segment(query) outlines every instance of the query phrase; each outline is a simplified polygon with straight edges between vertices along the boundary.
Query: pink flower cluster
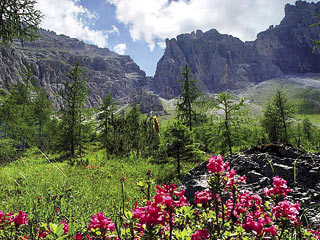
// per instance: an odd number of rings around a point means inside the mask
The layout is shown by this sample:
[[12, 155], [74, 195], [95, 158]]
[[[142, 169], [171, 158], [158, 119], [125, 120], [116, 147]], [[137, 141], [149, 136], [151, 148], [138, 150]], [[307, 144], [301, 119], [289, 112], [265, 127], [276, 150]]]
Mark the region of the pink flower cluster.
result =
[[6, 224], [9, 224], [14, 223], [17, 228], [18, 228], [22, 225], [27, 225], [28, 223], [28, 215], [24, 212], [20, 210], [19, 210], [18, 214], [14, 216], [12, 212], [6, 214], [2, 211], [0, 209], [0, 227]]
[[92, 216], [91, 220], [89, 224], [88, 230], [95, 229], [97, 228], [101, 230], [113, 232], [115, 228], [115, 224], [111, 221], [111, 219], [104, 216], [102, 212], [100, 212]]
[[134, 210], [132, 212], [133, 214], [133, 218], [138, 219], [140, 224], [144, 224], [148, 227], [152, 227], [159, 224], [165, 226], [168, 222], [173, 220], [171, 216], [175, 208], [180, 208], [180, 207], [189, 205], [189, 203], [184, 195], [185, 191], [186, 190], [178, 191], [177, 186], [173, 184], [169, 185], [170, 184], [165, 184], [161, 187], [156, 185], [157, 190], [156, 194], [153, 198], [155, 202], [147, 201], [146, 206], [138, 207], [136, 202]]
[[62, 224], [64, 226], [63, 229], [65, 234], [67, 234], [69, 231], [69, 227], [66, 221], [64, 220], [62, 220], [60, 224]]
[[[258, 194], [245, 190], [240, 190], [240, 183], [245, 183], [246, 177], [237, 175], [235, 170], [230, 168], [228, 163], [224, 163], [223, 156], [210, 157], [207, 167], [212, 176], [209, 182], [210, 188], [196, 193], [194, 202], [198, 206], [180, 209], [190, 205], [184, 194], [186, 190], [179, 190], [175, 184], [166, 184], [162, 186], [156, 186], [156, 194], [151, 201], [147, 201], [142, 207], [136, 203], [132, 212], [132, 218], [123, 218], [124, 223], [116, 227], [110, 218], [105, 217], [102, 212], [92, 215], [86, 233], [69, 233], [69, 227], [66, 221], [62, 220], [64, 238], [76, 240], [129, 239], [174, 239], [175, 230], [182, 230], [186, 227], [192, 230], [187, 237], [192, 240], [222, 239], [224, 231], [228, 231], [230, 235], [234, 229], [241, 228], [245, 231], [237, 232], [236, 238], [241, 240], [243, 235], [247, 239], [276, 239], [288, 228], [294, 229], [301, 226], [299, 215], [300, 208], [299, 203], [292, 203], [284, 199], [290, 191], [285, 180], [277, 176], [273, 178], [273, 187], [264, 189], [264, 194]], [[20, 226], [28, 225], [28, 215], [20, 210], [17, 215], [0, 211], [0, 232], [8, 229], [22, 233], [25, 228]], [[51, 239], [51, 229], [45, 226], [45, 231], [35, 228], [37, 239]], [[320, 240], [320, 229], [316, 230], [308, 229], [313, 239]], [[20, 240], [26, 240], [31, 239], [29, 235], [21, 235]], [[183, 216], [183, 211], [190, 211], [189, 215]], [[121, 233], [130, 234], [123, 237]], [[187, 220], [187, 218], [195, 220], [194, 222]], [[182, 216], [182, 220], [178, 218]]]
[[195, 198], [194, 202], [195, 204], [202, 203], [200, 204], [205, 204], [209, 202], [213, 199], [214, 195], [210, 190], [204, 190], [200, 192], [196, 192], [195, 194]]
[[267, 188], [264, 189], [264, 193], [268, 196], [271, 196], [271, 194], [274, 196], [279, 196], [286, 197], [289, 192], [291, 192], [291, 189], [287, 187], [287, 181], [283, 179], [278, 176], [274, 176], [276, 177], [273, 177], [273, 187], [269, 189]]
[[[277, 229], [276, 225], [279, 221], [288, 220], [297, 227], [300, 223], [298, 216], [299, 210], [299, 203], [294, 204], [286, 200], [274, 204], [270, 201], [268, 206], [265, 201], [258, 194], [252, 193], [246, 190], [239, 192], [236, 190], [240, 187], [237, 185], [241, 182], [245, 183], [246, 177], [240, 177], [236, 175], [236, 170], [230, 168], [228, 163], [224, 163], [223, 158], [220, 154], [217, 158], [213, 156], [208, 159], [209, 163], [207, 164], [208, 172], [213, 173], [212, 180], [213, 184], [211, 184], [209, 189], [195, 193], [195, 204], [201, 203], [203, 207], [210, 209], [213, 211], [220, 211], [219, 217], [223, 222], [231, 220], [236, 224], [241, 226], [248, 233], [252, 232], [259, 236], [270, 234], [275, 237], [277, 233]], [[273, 187], [269, 189], [264, 190], [265, 196], [274, 197], [286, 197], [291, 190], [287, 187], [287, 182], [278, 176], [273, 178]], [[223, 201], [221, 197], [228, 198]], [[222, 208], [223, 204], [226, 207]], [[214, 173], [220, 173], [217, 175]]]
[[138, 207], [136, 202], [135, 207], [132, 212], [133, 214], [133, 218], [139, 219], [141, 225], [142, 224], [146, 224], [148, 227], [160, 224], [163, 225], [165, 224], [165, 214], [162, 212], [161, 207], [157, 206], [157, 203], [149, 201], [147, 201], [147, 205], [142, 207]]
[[19, 213], [15, 216], [14, 215], [13, 221], [17, 227], [21, 226], [22, 225], [27, 225], [28, 223], [28, 215], [24, 212], [20, 210], [19, 209]]
[[317, 230], [315, 230], [309, 229], [309, 231], [312, 235], [313, 233], [313, 237], [314, 236], [316, 240], [320, 240], [320, 228]]
[[224, 158], [220, 155], [216, 156], [212, 156], [208, 159], [209, 163], [207, 164], [207, 168], [210, 174], [211, 173], [222, 173], [228, 170], [229, 168], [229, 163], [224, 163], [223, 159]]
[[156, 194], [154, 198], [155, 203], [160, 205], [165, 206], [168, 208], [177, 208], [190, 205], [185, 196], [184, 197], [185, 190], [179, 191], [177, 191], [177, 186], [173, 184], [169, 185], [170, 184], [165, 184], [161, 187], [156, 185], [157, 190]]
[[281, 219], [283, 218], [288, 220], [296, 224], [299, 224], [298, 214], [299, 214], [300, 207], [298, 202], [294, 204], [286, 200], [280, 202], [274, 207], [272, 207], [272, 212], [274, 215], [276, 219]]
[[208, 229], [205, 229], [201, 230], [197, 230], [193, 235], [192, 233], [191, 240], [204, 240], [209, 239], [210, 235]]

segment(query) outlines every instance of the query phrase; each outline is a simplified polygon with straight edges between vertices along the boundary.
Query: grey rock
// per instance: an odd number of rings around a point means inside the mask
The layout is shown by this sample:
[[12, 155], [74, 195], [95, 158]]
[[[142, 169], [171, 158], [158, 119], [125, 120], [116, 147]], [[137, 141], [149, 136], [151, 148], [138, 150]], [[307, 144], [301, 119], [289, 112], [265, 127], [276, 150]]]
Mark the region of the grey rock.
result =
[[167, 39], [165, 53], [158, 63], [155, 75], [152, 84], [152, 88], [161, 96], [165, 98], [170, 98], [178, 96], [181, 91], [181, 87], [177, 80], [181, 79], [180, 74], [183, 66], [187, 63], [190, 67], [194, 77], [202, 91], [206, 92], [217, 93], [226, 90], [230, 90], [241, 89], [247, 86], [258, 83], [271, 78], [283, 76], [285, 74], [312, 72], [320, 72], [320, 50], [313, 53], [313, 43], [311, 39], [318, 39], [320, 32], [319, 27], [310, 27], [310, 25], [319, 21], [313, 14], [320, 14], [320, 2], [316, 3], [308, 3], [304, 1], [297, 1], [295, 5], [287, 4], [285, 8], [285, 17], [278, 26], [272, 27], [263, 32], [259, 33], [255, 41], [247, 42], [243, 42], [237, 38], [228, 35], [222, 34], [213, 29], [203, 33], [199, 30], [190, 34], [182, 34], [172, 39]]
[[[313, 223], [320, 223], [317, 217], [318, 211], [317, 207], [320, 203], [320, 176], [319, 172], [320, 158], [320, 154], [316, 154], [308, 153], [302, 150], [296, 149], [290, 145], [282, 144], [269, 144], [255, 147], [240, 154], [231, 154], [224, 159], [230, 163], [230, 167], [236, 169], [238, 175], [247, 175], [247, 180], [243, 187], [253, 191], [259, 192], [266, 187], [271, 187], [273, 177], [278, 176], [285, 179], [292, 190], [288, 197], [292, 201], [299, 201], [303, 209], [306, 209], [307, 215]], [[188, 172], [182, 181], [182, 185], [186, 190], [186, 196], [192, 203], [196, 192], [208, 188], [203, 182], [208, 180], [211, 177], [206, 168], [207, 162], [204, 162]], [[293, 175], [296, 169], [296, 176]], [[197, 183], [202, 182], [202, 184]]]
[[308, 3], [304, 1], [298, 1], [293, 5], [287, 4], [285, 7], [285, 16], [279, 25], [258, 34], [256, 44], [258, 51], [269, 59], [280, 68], [283, 73], [295, 73], [316, 72], [320, 72], [320, 62], [319, 64], [320, 56], [319, 51], [313, 53], [313, 40], [318, 39], [319, 37], [319, 27], [312, 27], [310, 26], [320, 20], [314, 15], [320, 13], [320, 2], [316, 3]]
[[146, 90], [137, 88], [136, 90], [131, 93], [131, 98], [130, 102], [133, 104], [137, 104], [138, 105], [141, 112], [149, 114], [158, 115], [162, 114], [164, 110], [161, 102], [158, 96], [157, 96], [151, 92], [147, 92]]
[[[50, 98], [53, 102], [56, 109], [59, 109], [60, 100], [57, 94], [62, 86], [62, 82], [66, 79], [66, 75], [70, 68], [78, 61], [84, 70], [84, 76], [88, 79], [89, 95], [87, 107], [95, 107], [101, 102], [101, 98], [111, 92], [116, 101], [125, 104], [130, 102], [131, 96], [136, 90], [145, 91], [148, 79], [145, 74], [133, 60], [129, 56], [117, 54], [106, 48], [99, 48], [93, 45], [86, 44], [74, 38], [71, 38], [64, 35], [57, 35], [53, 32], [43, 30], [39, 30], [39, 34], [40, 38], [31, 43], [25, 43], [24, 47], [18, 42], [9, 48], [0, 47], [0, 88], [9, 89], [11, 85], [21, 80], [20, 72], [26, 67], [31, 67], [35, 75], [34, 84], [43, 87], [49, 94]], [[160, 108], [158, 100], [156, 108], [157, 112]], [[150, 110], [154, 107], [150, 105]]]

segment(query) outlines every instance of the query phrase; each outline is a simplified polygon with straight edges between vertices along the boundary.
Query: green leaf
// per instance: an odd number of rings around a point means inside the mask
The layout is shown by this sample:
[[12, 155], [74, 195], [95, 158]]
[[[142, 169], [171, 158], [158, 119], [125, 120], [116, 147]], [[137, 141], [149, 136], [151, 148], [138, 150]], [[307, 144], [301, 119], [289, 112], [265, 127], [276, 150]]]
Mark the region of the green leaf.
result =
[[52, 232], [55, 233], [56, 233], [57, 227], [57, 225], [52, 223], [49, 223], [49, 226]]
[[65, 225], [61, 224], [57, 227], [55, 234], [56, 233], [57, 236], [59, 237], [63, 235], [64, 233], [64, 229], [63, 231], [64, 226]]

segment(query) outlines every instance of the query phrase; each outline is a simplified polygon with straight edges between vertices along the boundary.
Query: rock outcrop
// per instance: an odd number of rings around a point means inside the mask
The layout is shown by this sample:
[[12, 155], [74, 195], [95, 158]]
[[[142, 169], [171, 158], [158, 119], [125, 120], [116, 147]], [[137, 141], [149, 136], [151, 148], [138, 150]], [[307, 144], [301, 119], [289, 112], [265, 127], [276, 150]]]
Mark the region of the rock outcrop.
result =
[[130, 101], [132, 104], [136, 104], [138, 105], [141, 112], [142, 113], [150, 114], [150, 116], [153, 115], [161, 115], [166, 112], [164, 112], [163, 106], [159, 98], [151, 92], [140, 88], [131, 93], [131, 97]]
[[153, 89], [165, 98], [171, 98], [180, 94], [180, 84], [176, 81], [180, 78], [180, 73], [183, 66], [187, 63], [191, 67], [194, 79], [196, 79], [201, 89], [206, 92], [216, 93], [225, 90], [241, 89], [251, 83], [258, 83], [262, 81], [289, 73], [320, 72], [320, 53], [312, 53], [313, 43], [310, 39], [318, 39], [320, 32], [319, 27], [310, 27], [311, 24], [320, 21], [313, 15], [320, 12], [320, 3], [309, 3], [302, 1], [297, 1], [295, 5], [286, 5], [285, 10], [285, 17], [281, 22], [279, 26], [271, 27], [267, 30], [259, 34], [256, 41], [248, 42], [244, 42], [229, 35], [221, 34], [215, 30], [210, 30], [204, 33], [199, 30], [190, 34], [182, 34], [173, 39], [167, 39], [165, 53], [158, 63], [155, 76], [153, 82]]
[[180, 77], [180, 73], [183, 66], [188, 63], [192, 71], [194, 79], [195, 78], [203, 91], [218, 92], [228, 89], [237, 89], [242, 88], [251, 82], [257, 83], [270, 78], [281, 76], [281, 70], [266, 57], [260, 54], [255, 47], [254, 43], [244, 43], [240, 40], [229, 35], [220, 34], [215, 29], [204, 33], [199, 30], [195, 33], [179, 35], [176, 39], [166, 40], [167, 46], [164, 55], [158, 63], [156, 72], [153, 83], [154, 88], [162, 97], [171, 98], [179, 95], [181, 87], [177, 81]]
[[27, 43], [23, 46], [17, 42], [11, 48], [0, 48], [0, 88], [9, 89], [11, 85], [21, 80], [20, 72], [26, 67], [31, 67], [35, 75], [34, 84], [39, 85], [45, 88], [54, 104], [57, 110], [59, 103], [59, 97], [57, 97], [57, 93], [62, 86], [62, 82], [66, 79], [66, 74], [75, 63], [79, 62], [84, 71], [84, 76], [88, 79], [89, 95], [87, 107], [97, 106], [100, 102], [102, 97], [111, 92], [117, 102], [128, 103], [135, 89], [142, 89], [147, 83], [147, 78], [144, 71], [140, 70], [139, 66], [127, 55], [120, 55], [113, 52], [106, 48], [99, 48], [93, 45], [86, 44], [79, 40], [62, 35], [57, 35], [53, 32], [41, 30], [39, 32], [40, 38], [32, 43]]
[[320, 72], [320, 57], [319, 50], [317, 53], [313, 53], [313, 48], [314, 44], [312, 40], [318, 39], [320, 38], [319, 33], [320, 33], [319, 26], [311, 26], [320, 20], [315, 16], [320, 14], [320, 2], [316, 3], [308, 3], [304, 1], [297, 1], [295, 5], [286, 4], [285, 9], [285, 16], [279, 25], [274, 27], [272, 26], [267, 30], [258, 34], [256, 42], [256, 47], [259, 53], [265, 56], [281, 69], [282, 72], [287, 74], [313, 72]]
[[[271, 187], [272, 181], [272, 177], [279, 176], [283, 178], [287, 181], [288, 185], [293, 191], [289, 194], [289, 198], [294, 201], [299, 201], [304, 209], [308, 209], [308, 215], [311, 216], [310, 220], [315, 223], [320, 223], [320, 218], [318, 206], [320, 203], [320, 154], [315, 154], [309, 153], [296, 149], [289, 145], [279, 144], [270, 144], [252, 148], [240, 154], [231, 154], [224, 159], [230, 163], [230, 167], [236, 169], [238, 175], [246, 175], [247, 179], [246, 184], [242, 187], [255, 191], [260, 191], [266, 187]], [[186, 189], [186, 195], [192, 202], [195, 192], [207, 188], [207, 181], [210, 176], [206, 168], [207, 162], [204, 162], [197, 167], [191, 170], [185, 177], [182, 182], [183, 185]]]

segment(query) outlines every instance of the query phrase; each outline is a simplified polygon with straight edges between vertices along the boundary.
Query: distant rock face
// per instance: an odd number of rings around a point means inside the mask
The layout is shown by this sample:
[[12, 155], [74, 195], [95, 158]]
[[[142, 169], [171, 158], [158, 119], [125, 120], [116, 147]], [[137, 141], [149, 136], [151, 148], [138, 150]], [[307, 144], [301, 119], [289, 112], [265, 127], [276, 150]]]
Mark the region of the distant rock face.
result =
[[183, 66], [187, 63], [191, 68], [194, 77], [202, 90], [215, 93], [230, 89], [230, 90], [239, 89], [251, 83], [257, 83], [275, 77], [279, 77], [287, 73], [316, 72], [320, 72], [320, 54], [316, 54], [312, 53], [313, 42], [309, 39], [315, 39], [319, 38], [319, 27], [309, 27], [310, 24], [317, 22], [317, 18], [313, 17], [313, 13], [320, 13], [320, 3], [309, 3], [302, 1], [297, 1], [295, 5], [286, 5], [285, 11], [286, 15], [279, 26], [271, 27], [266, 31], [259, 34], [257, 40], [252, 42], [243, 42], [237, 38], [227, 35], [221, 34], [215, 30], [210, 30], [204, 33], [199, 30], [190, 34], [184, 34], [180, 35], [175, 39], [166, 40], [166, 49], [164, 54], [158, 63], [155, 76], [153, 82], [153, 89], [164, 98], [171, 98], [180, 94], [180, 86], [177, 80], [181, 79], [180, 74]]
[[[250, 190], [260, 192], [266, 187], [271, 187], [272, 183], [272, 177], [279, 176], [287, 181], [289, 187], [293, 190], [289, 195], [289, 199], [300, 202], [304, 208], [308, 210], [308, 216], [311, 216], [310, 220], [314, 223], [320, 223], [320, 215], [317, 207], [320, 203], [320, 154], [315, 154], [307, 153], [301, 150], [293, 148], [291, 145], [277, 144], [270, 144], [255, 147], [240, 154], [233, 154], [226, 157], [225, 161], [230, 163], [230, 167], [236, 169], [239, 176], [247, 175], [247, 183], [243, 186]], [[206, 167], [207, 161], [192, 170], [184, 177], [182, 183], [186, 190], [185, 194], [189, 200], [193, 201], [195, 192], [200, 191], [208, 187], [207, 182], [210, 176]]]
[[144, 87], [147, 83], [147, 78], [144, 72], [133, 61], [129, 56], [123, 55], [119, 55], [104, 48], [99, 48], [95, 46], [86, 44], [76, 39], [43, 30], [39, 31], [40, 38], [33, 43], [26, 43], [23, 47], [17, 42], [13, 47], [7, 48], [0, 48], [0, 87], [7, 89], [13, 84], [21, 80], [20, 72], [26, 67], [31, 67], [35, 76], [35, 84], [42, 86], [49, 94], [56, 108], [58, 108], [59, 102], [58, 91], [62, 88], [62, 83], [66, 78], [66, 74], [73, 65], [78, 61], [83, 68], [85, 78], [88, 78], [89, 96], [87, 106], [97, 106], [100, 102], [102, 97], [111, 92], [113, 96], [117, 101], [123, 101], [127, 103], [135, 89]]
[[265, 56], [281, 69], [282, 73], [295, 73], [320, 72], [320, 52], [313, 53], [313, 41], [320, 38], [319, 34], [320, 34], [319, 26], [310, 26], [320, 21], [314, 14], [320, 14], [320, 2], [316, 3], [308, 3], [304, 1], [297, 1], [295, 5], [287, 4], [285, 8], [285, 17], [278, 26], [272, 27], [272, 26], [267, 30], [258, 34], [256, 42], [256, 46], [259, 53]]
[[164, 112], [163, 106], [159, 98], [151, 92], [145, 91], [146, 90], [140, 88], [131, 93], [131, 97], [130, 101], [132, 104], [136, 104], [139, 106], [139, 110], [143, 113], [155, 115], [162, 115]]

